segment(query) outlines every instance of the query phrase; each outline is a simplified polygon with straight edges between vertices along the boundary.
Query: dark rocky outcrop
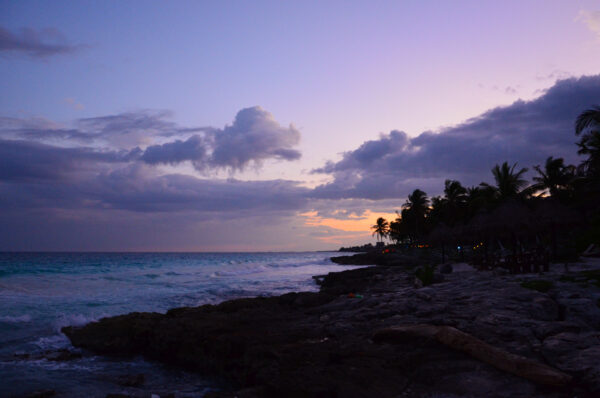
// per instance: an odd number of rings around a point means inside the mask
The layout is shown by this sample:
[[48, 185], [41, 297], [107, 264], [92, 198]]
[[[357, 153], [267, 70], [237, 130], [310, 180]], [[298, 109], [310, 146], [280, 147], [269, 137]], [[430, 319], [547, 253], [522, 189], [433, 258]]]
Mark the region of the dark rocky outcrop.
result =
[[48, 390], [42, 390], [34, 392], [28, 395], [27, 394], [27, 398], [48, 398], [55, 397], [56, 395], [56, 391], [51, 389], [46, 389]]
[[[138, 355], [228, 380], [232, 389], [208, 394], [214, 397], [361, 397], [434, 396], [541, 397], [593, 396], [600, 391], [600, 364], [598, 354], [600, 308], [595, 303], [600, 293], [598, 287], [560, 281], [560, 275], [546, 275], [554, 284], [546, 293], [521, 287], [522, 276], [498, 276], [488, 272], [455, 272], [445, 275], [443, 282], [420, 288], [414, 288], [414, 272], [405, 272], [404, 267], [380, 266], [335, 273], [319, 278], [321, 289], [319, 293], [292, 293], [280, 296], [233, 300], [216, 305], [172, 309], [165, 314], [151, 313], [135, 313], [103, 319], [82, 327], [69, 327], [62, 329], [75, 346], [108, 355]], [[539, 370], [548, 366], [565, 377], [562, 385], [548, 385], [505, 371], [511, 367], [492, 366], [471, 353], [440, 341], [414, 333], [392, 342], [372, 337], [377, 330], [425, 323], [435, 328], [448, 327], [481, 342], [482, 347], [494, 347], [499, 352]]]
[[412, 267], [427, 265], [435, 261], [425, 252], [421, 253], [417, 252], [413, 253], [393, 252], [395, 251], [386, 252], [379, 250], [373, 250], [373, 251], [351, 255], [331, 257], [331, 260], [335, 263], [342, 265], [370, 265], [393, 266], [401, 266], [407, 268], [414, 268]]
[[128, 387], [138, 387], [144, 384], [146, 379], [144, 373], [140, 373], [136, 374], [126, 374], [118, 376], [116, 379], [117, 384]]

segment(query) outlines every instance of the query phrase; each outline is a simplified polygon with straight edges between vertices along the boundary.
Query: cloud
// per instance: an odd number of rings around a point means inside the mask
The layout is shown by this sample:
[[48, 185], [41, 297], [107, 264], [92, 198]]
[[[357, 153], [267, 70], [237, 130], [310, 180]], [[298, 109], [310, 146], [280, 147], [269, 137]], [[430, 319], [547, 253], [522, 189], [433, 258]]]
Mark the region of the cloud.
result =
[[156, 137], [168, 137], [193, 131], [198, 131], [197, 129], [183, 128], [168, 120], [172, 116], [170, 111], [162, 111], [141, 110], [134, 112], [128, 112], [98, 117], [77, 119], [71, 126], [67, 127], [43, 118], [18, 118], [4, 117], [0, 118], [0, 137], [9, 138], [24, 138], [28, 140], [45, 142], [58, 140], [64, 144], [77, 145], [84, 143], [92, 143], [109, 148], [130, 149], [137, 146], [152, 143]]
[[109, 115], [89, 118], [77, 119], [76, 124], [77, 130], [95, 139], [102, 140], [112, 146], [123, 148], [128, 148], [134, 146], [151, 144], [156, 137], [169, 137], [190, 131], [196, 131], [196, 129], [187, 129], [179, 127], [177, 124], [169, 120], [172, 116], [172, 112], [165, 110], [140, 110], [135, 112], [127, 112], [113, 115]]
[[291, 245], [294, 221], [292, 217], [298, 212], [307, 210], [309, 189], [300, 186], [297, 182], [280, 180], [262, 181], [247, 181], [198, 178], [181, 174], [157, 175], [155, 169], [142, 163], [133, 163], [113, 170], [88, 174], [80, 178], [66, 178], [59, 176], [53, 180], [19, 176], [18, 180], [0, 181], [0, 250], [180, 250], [217, 249], [229, 244], [230, 249], [244, 247], [250, 250], [283, 248], [298, 250], [306, 247], [297, 241]]
[[589, 30], [596, 34], [600, 40], [600, 11], [581, 10], [578, 15], [577, 20], [583, 21], [585, 23]]
[[264, 160], [271, 158], [290, 161], [300, 159], [301, 153], [292, 148], [299, 143], [300, 132], [291, 125], [287, 128], [280, 125], [270, 113], [257, 106], [240, 110], [237, 114], [232, 125], [227, 125], [223, 129], [213, 128], [202, 128], [203, 134], [192, 136], [185, 141], [179, 140], [158, 145], [148, 147], [142, 156], [142, 160], [150, 164], [165, 163], [175, 164], [186, 161], [191, 161], [195, 168], [201, 171], [210, 168], [224, 168], [232, 171], [241, 170], [252, 164], [259, 167]]
[[49, 180], [55, 181], [65, 179], [75, 174], [80, 174], [89, 171], [97, 171], [102, 164], [109, 163], [123, 163], [131, 161], [132, 153], [124, 151], [101, 151], [88, 147], [68, 148], [58, 147], [35, 142], [15, 140], [0, 140], [0, 181], [23, 182]]
[[542, 163], [547, 156], [561, 156], [571, 163], [577, 161], [573, 123], [578, 114], [597, 102], [600, 97], [600, 75], [584, 77], [560, 80], [537, 99], [527, 102], [520, 100], [511, 105], [492, 109], [459, 125], [442, 129], [436, 133], [428, 131], [412, 138], [400, 131], [394, 131], [375, 140], [367, 141], [355, 150], [344, 153], [341, 161], [329, 163], [313, 172], [331, 174], [335, 178], [332, 182], [318, 186], [313, 193], [315, 197], [335, 199], [342, 198], [364, 198], [373, 199], [402, 198], [415, 188], [420, 188], [432, 194], [441, 192], [445, 178], [455, 178], [469, 185], [490, 179], [491, 175], [489, 171], [493, 165], [504, 161], [517, 162], [523, 167]]
[[204, 137], [198, 135], [194, 135], [184, 141], [178, 140], [160, 145], [151, 146], [146, 149], [141, 157], [143, 161], [149, 164], [177, 164], [186, 161], [191, 161], [195, 168], [199, 170], [204, 170], [208, 162], [209, 158], [207, 151], [209, 146]]
[[298, 182], [282, 180], [256, 181], [243, 181], [232, 179], [203, 179], [187, 175], [175, 174], [158, 176], [146, 167], [136, 165], [98, 176], [94, 182], [85, 186], [85, 190], [93, 201], [104, 208], [120, 209], [138, 212], [172, 212], [193, 211], [221, 218], [236, 218], [245, 215], [296, 211], [306, 207], [309, 189], [299, 186]]
[[62, 126], [45, 119], [35, 118], [24, 119], [4, 117], [0, 119], [0, 137], [7, 139], [23, 139], [64, 146], [78, 146], [82, 143], [111, 150], [126, 150], [138, 154], [141, 161], [151, 165], [164, 164], [176, 165], [188, 161], [198, 170], [203, 172], [221, 169], [226, 169], [233, 173], [244, 169], [249, 166], [260, 167], [265, 160], [272, 159], [291, 161], [301, 158], [301, 153], [293, 147], [299, 143], [301, 133], [292, 125], [283, 128], [275, 119], [272, 114], [257, 106], [240, 110], [237, 114], [232, 125], [226, 125], [223, 129], [212, 127], [182, 127], [168, 119], [173, 115], [168, 111], [157, 111], [143, 110], [76, 120], [72, 127]]
[[17, 33], [11, 32], [5, 28], [0, 27], [0, 53], [11, 54], [24, 54], [36, 58], [47, 58], [53, 56], [73, 53], [79, 51], [85, 47], [81, 45], [73, 45], [66, 42], [61, 32], [53, 28], [48, 28], [37, 31], [30, 28], [23, 28]]
[[292, 250], [306, 249], [301, 237], [310, 228], [296, 222], [295, 214], [308, 210], [310, 189], [297, 182], [284, 180], [246, 181], [231, 179], [200, 178], [171, 171], [169, 175], [155, 165], [191, 162], [198, 168], [237, 170], [270, 159], [297, 159], [300, 154], [291, 147], [298, 143], [299, 135], [297, 129], [281, 127], [268, 112], [256, 107], [240, 111], [232, 124], [221, 129], [210, 127], [183, 127], [171, 121], [169, 112], [144, 110], [76, 120], [67, 126], [42, 118], [0, 117], [0, 250], [111, 250], [154, 249], [189, 250], [245, 247], [249, 250], [285, 248]]
[[259, 107], [245, 108], [238, 112], [232, 125], [218, 131], [214, 131], [214, 148], [212, 156], [212, 163], [217, 166], [235, 169], [242, 169], [251, 162], [260, 163], [263, 159], [272, 158], [287, 160], [298, 160], [301, 156], [300, 152], [291, 148], [299, 143], [300, 137], [300, 132], [291, 125], [286, 128], [279, 125], [271, 114]]

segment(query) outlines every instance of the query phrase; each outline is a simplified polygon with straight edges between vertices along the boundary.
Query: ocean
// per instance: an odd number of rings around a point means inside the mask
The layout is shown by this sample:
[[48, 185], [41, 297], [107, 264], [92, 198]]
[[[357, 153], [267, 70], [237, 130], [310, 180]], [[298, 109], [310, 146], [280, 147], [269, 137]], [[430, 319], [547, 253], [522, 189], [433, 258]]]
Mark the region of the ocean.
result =
[[[169, 308], [217, 303], [234, 298], [277, 295], [293, 291], [318, 291], [312, 276], [353, 268], [334, 264], [329, 259], [335, 252], [304, 252], [300, 253], [0, 253], [0, 397], [21, 397], [40, 390], [51, 389], [56, 391], [58, 397], [104, 397], [109, 393], [122, 393], [146, 396], [173, 393], [178, 397], [197, 397], [219, 386], [199, 375], [167, 367], [138, 358], [116, 359], [84, 353], [82, 358], [65, 361], [49, 361], [45, 352], [73, 348], [60, 330], [65, 325], [81, 325], [105, 317], [137, 311], [166, 312]], [[145, 374], [145, 383], [138, 387], [120, 385], [118, 379], [126, 374]]]

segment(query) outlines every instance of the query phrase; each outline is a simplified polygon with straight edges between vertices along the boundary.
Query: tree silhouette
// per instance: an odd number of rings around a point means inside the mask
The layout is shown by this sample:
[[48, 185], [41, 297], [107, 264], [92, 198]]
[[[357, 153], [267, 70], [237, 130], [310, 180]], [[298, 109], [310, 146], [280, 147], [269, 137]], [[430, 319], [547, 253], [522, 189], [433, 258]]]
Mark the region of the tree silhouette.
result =
[[[600, 106], [596, 106], [581, 113], [577, 118], [575, 124], [575, 134], [582, 137], [577, 144], [579, 148], [578, 153], [581, 155], [588, 155], [587, 159], [583, 161], [579, 168], [580, 172], [588, 177], [596, 179], [600, 176]], [[595, 185], [598, 185], [597, 180]]]
[[412, 240], [416, 240], [423, 231], [425, 218], [429, 210], [429, 200], [427, 197], [426, 193], [416, 188], [412, 193], [408, 195], [408, 199], [402, 207], [401, 219], [408, 222], [409, 228], [413, 233], [412, 236]]
[[597, 132], [600, 127], [600, 106], [595, 106], [583, 112], [576, 118], [575, 124], [575, 134], [579, 135], [589, 128]]
[[376, 235], [378, 236], [378, 241], [381, 241], [388, 235], [389, 231], [389, 225], [388, 221], [381, 217], [380, 217], [376, 220], [376, 224], [371, 227], [373, 231], [373, 236]]
[[467, 190], [459, 181], [453, 180], [445, 180], [444, 197], [442, 201], [444, 208], [445, 206], [443, 219], [447, 225], [453, 226], [461, 219], [464, 217], [465, 210], [467, 202]]
[[534, 166], [534, 168], [539, 175], [533, 177], [534, 184], [527, 189], [532, 193], [542, 191], [547, 191], [551, 196], [556, 197], [568, 189], [568, 186], [574, 177], [574, 166], [565, 166], [563, 158], [554, 158], [551, 156], [546, 159], [543, 171], [539, 165]]
[[[491, 170], [497, 186], [492, 186], [495, 192], [497, 198], [501, 201], [511, 198], [515, 198], [518, 197], [522, 190], [528, 183], [522, 176], [527, 172], [528, 168], [522, 168], [516, 172], [515, 169], [518, 163], [515, 163], [511, 168], [506, 161], [501, 165], [495, 165]], [[482, 183], [483, 186], [490, 187], [487, 183]]]
[[[575, 133], [579, 138], [579, 154], [588, 156], [578, 166], [566, 165], [563, 158], [548, 157], [543, 165], [532, 166], [535, 172], [532, 185], [527, 188], [528, 182], [523, 178], [528, 168], [519, 168], [517, 162], [511, 165], [507, 162], [497, 164], [491, 169], [495, 184], [481, 183], [477, 186], [466, 188], [457, 180], [445, 180], [443, 195], [429, 199], [426, 193], [417, 188], [409, 195], [398, 217], [389, 224], [381, 217], [372, 228], [379, 238], [387, 236], [399, 243], [406, 240], [413, 243], [424, 238], [429, 242], [443, 245], [448, 236], [462, 244], [477, 243], [476, 247], [483, 244], [486, 257], [488, 248], [493, 249], [493, 242], [497, 239], [504, 239], [510, 235], [513, 240], [513, 249], [517, 247], [515, 239], [516, 231], [523, 236], [522, 243], [531, 244], [535, 235], [536, 244], [563, 239], [566, 245], [566, 239], [577, 229], [576, 239], [567, 245], [576, 244], [584, 249], [591, 243], [597, 243], [600, 235], [600, 106], [596, 106], [581, 113], [575, 123]], [[550, 197], [543, 195], [533, 196], [539, 192], [549, 193]], [[547, 225], [553, 226], [549, 231]]]

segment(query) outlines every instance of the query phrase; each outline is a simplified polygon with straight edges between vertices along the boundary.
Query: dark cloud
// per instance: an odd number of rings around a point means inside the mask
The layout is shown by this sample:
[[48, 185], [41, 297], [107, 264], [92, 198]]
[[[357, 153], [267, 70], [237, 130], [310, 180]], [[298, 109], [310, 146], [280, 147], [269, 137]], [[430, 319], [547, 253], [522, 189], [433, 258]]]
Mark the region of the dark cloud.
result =
[[439, 133], [425, 132], [411, 139], [404, 132], [394, 131], [375, 140], [367, 141], [356, 150], [345, 153], [341, 161], [329, 163], [313, 172], [333, 174], [335, 181], [317, 187], [314, 191], [314, 197], [331, 198], [365, 198], [376, 199], [405, 197], [410, 191], [418, 187], [430, 193], [439, 193], [443, 187], [443, 179], [450, 178], [461, 180], [466, 184], [475, 184], [491, 178], [490, 170], [493, 165], [504, 161], [517, 162], [523, 167], [542, 163], [547, 156], [560, 156], [571, 162], [577, 162], [573, 123], [578, 114], [600, 100], [600, 75], [560, 80], [537, 99], [530, 101], [517, 101], [511, 105], [490, 110], [459, 125], [443, 129]]
[[141, 159], [149, 164], [164, 163], [174, 164], [186, 161], [191, 161], [197, 170], [204, 170], [210, 168], [224, 168], [232, 171], [241, 170], [252, 164], [258, 166], [265, 160], [271, 158], [285, 160], [298, 160], [302, 154], [293, 148], [299, 142], [300, 134], [293, 126], [283, 127], [276, 121], [270, 113], [259, 107], [245, 108], [238, 112], [232, 125], [226, 126], [222, 129], [214, 128], [203, 128], [203, 134], [193, 136], [184, 141], [180, 140], [163, 144], [148, 147]]
[[73, 45], [66, 42], [63, 35], [56, 29], [52, 28], [48, 28], [37, 31], [30, 28], [23, 28], [18, 33], [14, 33], [0, 26], [0, 53], [23, 54], [38, 58], [45, 58], [57, 55], [67, 54], [76, 52], [86, 47], [81, 45]]
[[[291, 219], [296, 213], [307, 209], [309, 189], [299, 186], [297, 182], [280, 180], [264, 181], [250, 181], [203, 179], [179, 174], [157, 175], [152, 167], [139, 162], [113, 170], [86, 175], [81, 178], [68, 179], [60, 176], [53, 180], [21, 177], [19, 181], [0, 181], [0, 250], [119, 250], [146, 249], [197, 250], [201, 248], [215, 250], [229, 243], [229, 250], [242, 247], [252, 250], [252, 243], [274, 248], [278, 245], [289, 244]], [[294, 249], [301, 249], [303, 244], [297, 243]], [[255, 240], [252, 235], [261, 235]]]
[[87, 147], [69, 148], [59, 147], [33, 142], [14, 140], [0, 140], [0, 181], [25, 182], [43, 180], [57, 180], [67, 178], [70, 174], [83, 172], [91, 170], [96, 171], [103, 163], [116, 163], [129, 162], [134, 154], [124, 151], [101, 151]]
[[7, 138], [25, 138], [29, 140], [44, 141], [74, 141], [74, 144], [95, 142], [113, 148], [127, 148], [150, 143], [155, 137], [168, 137], [179, 134], [183, 134], [199, 130], [195, 128], [182, 128], [167, 119], [172, 116], [170, 111], [158, 111], [142, 110], [134, 112], [129, 112], [112, 115], [90, 118], [77, 119], [71, 129], [41, 118], [12, 118], [6, 117], [0, 118], [0, 136]]
[[297, 211], [306, 208], [309, 189], [299, 186], [297, 182], [281, 180], [259, 181], [241, 181], [233, 179], [203, 179], [182, 174], [156, 175], [151, 168], [138, 164], [78, 179], [44, 180], [40, 178], [21, 179], [20, 184], [0, 183], [1, 198], [0, 203], [4, 211], [21, 209], [44, 208], [123, 210], [146, 213], [166, 213], [189, 212], [203, 213], [209, 217], [232, 218], [257, 214]]
[[147, 168], [138, 165], [118, 170], [108, 174], [101, 175], [91, 184], [86, 189], [92, 199], [106, 207], [142, 212], [170, 212], [193, 211], [215, 215], [225, 213], [233, 217], [240, 217], [248, 212], [255, 213], [287, 212], [300, 210], [306, 206], [309, 189], [300, 187], [297, 182], [281, 180], [257, 181], [241, 181], [233, 179], [202, 179], [191, 176], [176, 174], [156, 176]]
[[208, 145], [204, 137], [198, 135], [194, 135], [184, 141], [178, 140], [160, 145], [151, 146], [146, 149], [141, 157], [143, 161], [149, 164], [176, 164], [185, 161], [191, 161], [195, 168], [199, 170], [205, 170], [209, 158], [207, 151]]

